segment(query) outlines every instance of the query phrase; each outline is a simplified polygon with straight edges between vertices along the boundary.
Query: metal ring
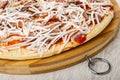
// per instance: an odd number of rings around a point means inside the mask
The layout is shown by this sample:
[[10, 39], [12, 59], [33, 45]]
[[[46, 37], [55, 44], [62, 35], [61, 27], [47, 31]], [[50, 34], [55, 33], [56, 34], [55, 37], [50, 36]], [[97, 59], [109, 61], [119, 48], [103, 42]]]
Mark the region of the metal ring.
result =
[[[89, 69], [93, 72], [92, 73], [100, 75], [103, 75], [109, 73], [111, 70], [111, 66], [109, 62], [108, 61], [108, 60], [101, 58], [91, 58], [87, 57], [88, 61], [88, 65]], [[103, 62], [107, 64], [108, 66], [108, 67], [105, 71], [101, 72], [99, 72], [95, 70], [94, 70], [93, 66], [96, 64], [94, 63], [99, 61], [99, 62]]]

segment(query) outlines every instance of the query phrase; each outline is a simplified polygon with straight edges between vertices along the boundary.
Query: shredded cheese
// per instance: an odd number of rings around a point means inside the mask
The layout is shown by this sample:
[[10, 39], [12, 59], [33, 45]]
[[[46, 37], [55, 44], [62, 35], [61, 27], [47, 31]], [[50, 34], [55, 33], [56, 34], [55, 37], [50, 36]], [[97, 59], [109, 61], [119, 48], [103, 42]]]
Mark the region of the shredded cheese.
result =
[[[3, 51], [11, 50], [20, 48], [24, 46], [26, 46], [26, 49], [32, 50], [37, 52], [41, 55], [43, 55], [43, 53], [47, 51], [53, 46], [52, 50], [54, 51], [56, 46], [56, 42], [62, 39], [64, 45], [61, 47], [59, 52], [61, 52], [69, 41], [74, 41], [73, 36], [74, 35], [79, 32], [79, 33], [84, 35], [88, 34], [95, 25], [100, 23], [101, 19], [99, 18], [103, 18], [105, 15], [109, 14], [110, 9], [112, 5], [108, 0], [63, 0], [62, 2], [58, 0], [54, 1], [56, 0], [28, 0], [30, 1], [24, 0], [8, 0], [8, 4], [5, 7], [5, 9], [0, 8], [0, 43], [6, 42], [7, 43], [13, 40], [24, 40], [15, 44], [4, 46], [4, 48], [1, 47], [0, 50]], [[4, 0], [0, 2], [1, 4]], [[3, 46], [4, 45], [0, 45], [1, 46]]]

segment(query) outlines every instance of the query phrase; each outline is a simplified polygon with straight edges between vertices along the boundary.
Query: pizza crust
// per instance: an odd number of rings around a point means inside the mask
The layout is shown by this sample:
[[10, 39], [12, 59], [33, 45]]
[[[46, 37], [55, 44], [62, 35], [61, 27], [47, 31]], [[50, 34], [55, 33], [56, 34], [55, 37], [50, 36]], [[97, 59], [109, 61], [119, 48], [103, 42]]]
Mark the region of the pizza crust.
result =
[[[7, 52], [0, 52], [1, 54], [0, 53], [0, 58], [6, 59], [19, 60], [33, 59], [38, 58], [42, 58], [51, 56], [57, 54], [59, 54], [59, 51], [60, 47], [64, 44], [60, 43], [58, 44], [56, 44], [56, 46], [52, 46], [48, 51], [41, 55], [34, 51], [31, 51], [23, 48], [19, 50], [14, 50]], [[102, 20], [100, 24], [95, 25], [91, 32], [87, 34], [86, 38], [87, 38], [85, 42], [84, 43], [90, 40], [96, 36], [106, 28], [107, 26], [111, 21], [114, 16], [114, 12], [112, 10], [109, 15], [108, 13], [108, 16], [105, 16], [103, 20]], [[63, 52], [72, 48], [81, 45], [79, 43], [73, 42], [69, 42], [64, 48], [62, 51]], [[53, 48], [55, 47], [55, 49]]]

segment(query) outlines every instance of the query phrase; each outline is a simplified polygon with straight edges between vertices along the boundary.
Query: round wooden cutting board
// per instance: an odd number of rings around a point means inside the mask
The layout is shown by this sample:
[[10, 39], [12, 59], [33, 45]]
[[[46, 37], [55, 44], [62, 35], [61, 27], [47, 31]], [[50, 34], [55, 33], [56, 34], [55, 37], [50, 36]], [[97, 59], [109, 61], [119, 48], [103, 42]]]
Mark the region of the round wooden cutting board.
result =
[[85, 55], [89, 56], [93, 56], [94, 55], [99, 51], [112, 40], [113, 40], [113, 39], [118, 31], [120, 19], [120, 8], [115, 0], [112, 0], [113, 3], [115, 7], [115, 16], [114, 18], [108, 27], [100, 34], [96, 37], [84, 44], [80, 46], [70, 50], [58, 55], [53, 56], [48, 58], [40, 59], [26, 60], [22, 61], [18, 61], [6, 60], [0, 59], [0, 71], [1, 73], [18, 74], [34, 74], [48, 72], [56, 70], [65, 68], [71, 66], [84, 60], [85, 60]]

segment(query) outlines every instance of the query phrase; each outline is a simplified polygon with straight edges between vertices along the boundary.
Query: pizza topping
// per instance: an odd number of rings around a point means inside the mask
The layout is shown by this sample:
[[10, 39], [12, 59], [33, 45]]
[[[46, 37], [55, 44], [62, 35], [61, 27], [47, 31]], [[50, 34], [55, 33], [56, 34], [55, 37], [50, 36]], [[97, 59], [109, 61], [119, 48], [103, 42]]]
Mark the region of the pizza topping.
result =
[[89, 17], [85, 11], [83, 14], [83, 15], [86, 21], [87, 19], [88, 21]]
[[4, 9], [8, 3], [8, 1], [2, 1], [4, 2], [0, 2], [0, 9]]
[[[61, 52], [68, 42], [76, 42], [81, 44], [85, 42], [86, 40], [86, 36], [91, 30], [95, 25], [100, 23], [104, 17], [110, 14], [110, 10], [113, 10], [113, 5], [109, 2], [106, 0], [28, 0], [12, 0], [4, 1], [4, 0], [0, 2], [0, 43], [5, 43], [5, 45], [0, 45], [3, 46], [8, 50], [11, 50], [19, 48], [25, 48], [31, 50], [37, 51], [40, 55], [51, 48], [51, 46], [55, 46], [60, 43], [62, 42], [63, 46], [61, 47], [59, 52]], [[0, 49], [0, 50], [4, 50], [2, 49], [4, 48]]]
[[79, 33], [81, 32], [77, 32], [76, 34], [72, 36], [72, 40], [77, 42], [78, 43], [82, 44], [86, 39], [86, 35], [84, 34]]

